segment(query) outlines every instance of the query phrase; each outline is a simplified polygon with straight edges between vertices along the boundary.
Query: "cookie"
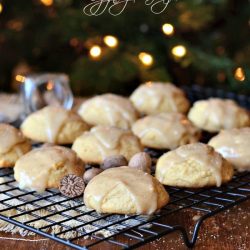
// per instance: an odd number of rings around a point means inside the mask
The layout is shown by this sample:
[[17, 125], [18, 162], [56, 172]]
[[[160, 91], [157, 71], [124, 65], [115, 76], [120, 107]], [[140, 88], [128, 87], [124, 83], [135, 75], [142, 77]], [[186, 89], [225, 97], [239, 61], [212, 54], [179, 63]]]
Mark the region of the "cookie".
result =
[[15, 163], [20, 157], [26, 153], [31, 150], [31, 145], [30, 143], [23, 135], [19, 130], [12, 126], [7, 124], [0, 123], [0, 168], [9, 167], [13, 167]]
[[81, 117], [88, 123], [94, 126], [97, 125], [105, 125], [114, 126], [119, 128], [128, 129], [131, 127], [132, 123], [134, 123], [138, 116], [136, 111], [131, 102], [127, 98], [112, 94], [104, 94], [99, 96], [94, 97], [84, 102], [80, 107], [78, 112]]
[[84, 164], [77, 156], [75, 152], [68, 148], [60, 146], [53, 146], [49, 147], [43, 147], [34, 149], [25, 155], [20, 158], [16, 163], [14, 169], [14, 177], [19, 184], [20, 189], [24, 189], [33, 190], [39, 192], [43, 192], [47, 188], [59, 188], [61, 179], [65, 176], [71, 174], [82, 177], [85, 169]]
[[156, 172], [155, 176], [160, 182], [166, 185], [179, 187], [194, 188], [200, 188], [210, 186], [215, 186], [219, 187], [223, 183], [225, 183], [231, 180], [233, 176], [233, 168], [231, 164], [222, 157], [219, 153], [215, 152], [213, 148], [205, 144], [199, 143], [194, 143], [181, 146], [174, 150], [168, 152], [161, 156], [157, 162], [156, 168]]
[[72, 111], [68, 111], [61, 107], [48, 106], [44, 108], [29, 115], [24, 121], [21, 126], [21, 130], [25, 136], [35, 141], [40, 142], [45, 142], [59, 144], [72, 144], [75, 139], [88, 129], [88, 125], [81, 119], [81, 117]]
[[80, 137], [76, 139], [72, 147], [72, 148], [83, 161], [89, 163], [94, 163], [99, 164], [103, 162], [105, 158], [109, 156], [118, 155], [122, 155], [128, 160], [135, 154], [139, 152], [143, 151], [143, 147], [142, 147], [138, 138], [130, 131], [114, 127], [106, 126], [95, 126], [88, 132], [83, 133]]
[[185, 95], [185, 93], [174, 85], [170, 83], [153, 82], [149, 82], [139, 86], [132, 94], [130, 97], [130, 99], [137, 110], [142, 114], [150, 115], [152, 114], [156, 114], [164, 112], [173, 112], [186, 113], [188, 110], [190, 105], [188, 100]]
[[133, 133], [139, 137], [142, 145], [149, 148], [160, 149], [174, 149], [181, 145], [196, 142], [198, 141], [201, 135], [200, 130], [195, 127], [186, 117], [185, 115], [178, 113], [162, 113], [160, 114], [147, 116], [140, 119], [136, 121], [133, 125], [132, 129]]
[[193, 107], [189, 110], [188, 118], [199, 128], [209, 132], [218, 132], [224, 129], [239, 128], [243, 127], [250, 126], [250, 117], [248, 111], [240, 107], [235, 101], [227, 99], [223, 100], [218, 98], [211, 98], [207, 100], [201, 100], [194, 103]]
[[139, 170], [124, 166], [125, 167], [111, 168], [106, 170], [93, 178], [86, 187], [84, 194], [84, 201], [86, 206], [95, 210], [100, 213], [136, 214], [143, 214], [147, 215], [152, 214], [167, 204], [169, 200], [169, 196], [164, 187], [160, 184], [158, 180], [149, 174]]
[[250, 128], [241, 128], [237, 129], [236, 128], [232, 129], [226, 130], [221, 131], [218, 135], [214, 137], [209, 141], [209, 145], [211, 146], [226, 159], [239, 171], [242, 172], [240, 171], [250, 170]]

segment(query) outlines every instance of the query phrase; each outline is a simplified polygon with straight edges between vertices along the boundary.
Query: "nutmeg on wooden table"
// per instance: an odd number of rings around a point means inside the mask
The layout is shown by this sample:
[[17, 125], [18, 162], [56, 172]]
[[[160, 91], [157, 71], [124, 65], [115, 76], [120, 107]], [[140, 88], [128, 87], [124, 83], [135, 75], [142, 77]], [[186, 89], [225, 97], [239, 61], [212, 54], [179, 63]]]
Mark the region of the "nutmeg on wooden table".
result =
[[123, 166], [127, 166], [128, 164], [127, 160], [126, 159], [123, 155], [112, 155], [114, 156], [110, 156], [106, 158], [105, 157], [103, 164], [101, 166], [102, 169], [105, 170], [111, 168]]
[[151, 172], [151, 168], [152, 162], [151, 158], [148, 153], [143, 152], [142, 152], [135, 154], [130, 160], [128, 166], [134, 168], [139, 169], [150, 174]]
[[86, 184], [88, 184], [89, 181], [97, 175], [101, 173], [103, 170], [99, 168], [90, 168], [92, 169], [87, 169], [89, 170], [85, 171], [83, 178], [83, 179]]

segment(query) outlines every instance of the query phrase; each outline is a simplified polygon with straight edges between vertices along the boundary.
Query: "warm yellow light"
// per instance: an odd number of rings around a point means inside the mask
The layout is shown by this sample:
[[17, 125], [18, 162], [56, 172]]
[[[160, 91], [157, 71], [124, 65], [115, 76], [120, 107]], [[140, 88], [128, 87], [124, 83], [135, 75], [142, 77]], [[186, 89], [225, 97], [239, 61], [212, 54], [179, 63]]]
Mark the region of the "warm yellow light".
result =
[[240, 81], [244, 81], [245, 79], [245, 73], [243, 69], [244, 68], [238, 67], [235, 71], [234, 76], [236, 80]]
[[1, 14], [3, 10], [3, 6], [0, 2], [0, 12]]
[[144, 64], [146, 66], [151, 66], [153, 64], [154, 60], [152, 56], [152, 55], [149, 54], [144, 52], [141, 52], [138, 56], [138, 57], [142, 64]]
[[16, 81], [20, 82], [24, 82], [25, 81], [25, 77], [21, 75], [16, 75], [15, 80], [16, 78]]
[[112, 48], [117, 47], [118, 43], [118, 39], [116, 37], [109, 35], [108, 35], [104, 37], [104, 42], [107, 46]]
[[53, 0], [40, 0], [40, 2], [46, 6], [51, 6], [53, 4]]
[[46, 87], [48, 91], [52, 90], [54, 87], [54, 83], [51, 81], [48, 82]]
[[173, 25], [169, 23], [165, 23], [164, 25], [163, 23], [162, 30], [164, 34], [169, 36], [172, 35], [173, 35], [174, 31], [174, 26]]
[[178, 46], [173, 47], [171, 51], [173, 55], [179, 58], [184, 57], [186, 55], [187, 51], [185, 47], [186, 46], [180, 45], [176, 45]]
[[100, 46], [94, 45], [96, 46], [91, 47], [91, 48], [89, 52], [90, 56], [94, 58], [96, 58], [100, 56], [102, 52], [102, 50]]

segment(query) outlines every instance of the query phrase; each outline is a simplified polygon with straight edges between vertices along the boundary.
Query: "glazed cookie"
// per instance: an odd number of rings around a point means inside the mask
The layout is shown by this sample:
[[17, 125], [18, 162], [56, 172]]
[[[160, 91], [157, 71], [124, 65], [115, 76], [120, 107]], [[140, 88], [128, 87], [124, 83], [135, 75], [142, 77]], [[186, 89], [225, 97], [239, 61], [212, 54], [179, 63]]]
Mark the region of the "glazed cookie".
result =
[[219, 153], [215, 152], [213, 148], [205, 144], [199, 143], [195, 143], [193, 144], [183, 145], [176, 149], [167, 153], [160, 157], [157, 163], [156, 168], [156, 178], [162, 183], [166, 185], [172, 186], [192, 188], [199, 188], [216, 185], [218, 188], [223, 183], [225, 183], [231, 180], [233, 176], [233, 169], [232, 165], [223, 158]]
[[52, 146], [48, 147], [44, 147], [35, 149], [31, 151], [27, 154], [21, 157], [16, 163], [14, 169], [14, 176], [19, 185], [20, 188], [42, 192], [47, 188], [59, 188], [60, 182], [63, 177], [69, 174], [73, 174], [82, 177], [84, 172], [84, 165], [82, 161], [78, 158], [75, 152], [68, 148], [59, 146]]
[[139, 152], [143, 151], [143, 149], [138, 138], [129, 131], [113, 127], [107, 126], [97, 126], [92, 128], [89, 132], [86, 132], [76, 139], [72, 147], [72, 148], [84, 162], [93, 163], [102, 163], [106, 157], [114, 155], [122, 155], [128, 160], [135, 154]]
[[99, 96], [94, 97], [84, 102], [80, 107], [78, 112], [81, 117], [87, 122], [92, 125], [105, 125], [114, 126], [119, 128], [128, 129], [131, 127], [132, 123], [134, 123], [137, 118], [137, 113], [131, 102], [126, 98], [117, 95], [111, 94], [104, 94]]
[[19, 130], [12, 126], [7, 124], [0, 123], [0, 168], [8, 167], [12, 167], [14, 166], [16, 161], [24, 154], [31, 150], [31, 145], [30, 143], [23, 135]]
[[169, 196], [164, 187], [160, 184], [158, 180], [149, 174], [139, 170], [123, 166], [124, 167], [113, 168], [106, 170], [92, 179], [87, 186], [84, 193], [84, 201], [86, 206], [95, 210], [100, 213], [136, 214], [145, 214], [147, 215], [152, 214], [167, 204], [169, 200]]
[[130, 98], [133, 104], [138, 111], [143, 114], [156, 114], [164, 112], [176, 112], [185, 113], [188, 111], [190, 104], [183, 91], [170, 83], [150, 82], [142, 85], [137, 88], [132, 94]]
[[162, 113], [160, 114], [147, 116], [135, 122], [132, 128], [133, 133], [139, 137], [142, 145], [150, 148], [161, 149], [173, 149], [181, 145], [196, 142], [200, 139], [200, 131], [183, 115], [179, 113]]
[[231, 100], [227, 99], [226, 100], [215, 98], [211, 98], [207, 100], [202, 100], [195, 102], [188, 115], [188, 118], [198, 127], [204, 130], [211, 132], [217, 132], [223, 129], [237, 128], [249, 126], [250, 124], [250, 117], [248, 111], [242, 108], [235, 102]]
[[236, 129], [225, 130], [221, 131], [218, 135], [214, 137], [209, 141], [209, 145], [211, 146], [233, 165], [238, 171], [241, 171], [250, 170], [250, 128], [242, 128], [238, 129], [234, 128]]
[[58, 144], [71, 144], [81, 134], [88, 129], [88, 125], [82, 120], [80, 116], [71, 111], [66, 110], [61, 107], [48, 106], [44, 108], [31, 114], [26, 118], [21, 126], [21, 130], [25, 136], [35, 141], [42, 142], [46, 142]]

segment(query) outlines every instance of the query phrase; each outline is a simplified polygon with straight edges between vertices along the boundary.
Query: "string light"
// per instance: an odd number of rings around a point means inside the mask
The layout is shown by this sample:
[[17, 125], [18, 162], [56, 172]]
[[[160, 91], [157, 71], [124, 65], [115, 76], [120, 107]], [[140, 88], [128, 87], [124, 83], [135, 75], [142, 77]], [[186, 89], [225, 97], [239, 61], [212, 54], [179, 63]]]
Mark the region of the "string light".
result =
[[114, 48], [118, 46], [118, 39], [116, 37], [109, 35], [108, 35], [104, 37], [104, 43], [109, 47]]
[[166, 23], [162, 25], [162, 30], [165, 35], [170, 36], [174, 34], [174, 26], [173, 25], [169, 23]]
[[185, 56], [187, 52], [186, 47], [182, 45], [178, 45], [174, 47], [173, 47], [171, 51], [173, 55], [177, 57], [177, 58], [181, 58]]
[[25, 82], [25, 77], [21, 75], [16, 75], [15, 79], [17, 79], [15, 80], [22, 83]]
[[46, 6], [51, 6], [53, 4], [53, 0], [40, 0], [40, 2]]
[[141, 52], [138, 56], [138, 57], [142, 64], [144, 64], [146, 66], [150, 66], [152, 65], [154, 61], [153, 56], [147, 53], [143, 52]]
[[1, 14], [3, 10], [3, 6], [0, 2], [0, 12]]
[[51, 81], [50, 80], [47, 84], [46, 88], [49, 92], [50, 91], [54, 88], [54, 83]]
[[235, 71], [234, 76], [237, 81], [244, 81], [245, 79], [245, 73], [243, 69], [244, 68], [238, 67]]
[[91, 57], [96, 58], [97, 58], [101, 55], [102, 51], [101, 47], [97, 45], [93, 46], [90, 48], [90, 49], [89, 53]]

